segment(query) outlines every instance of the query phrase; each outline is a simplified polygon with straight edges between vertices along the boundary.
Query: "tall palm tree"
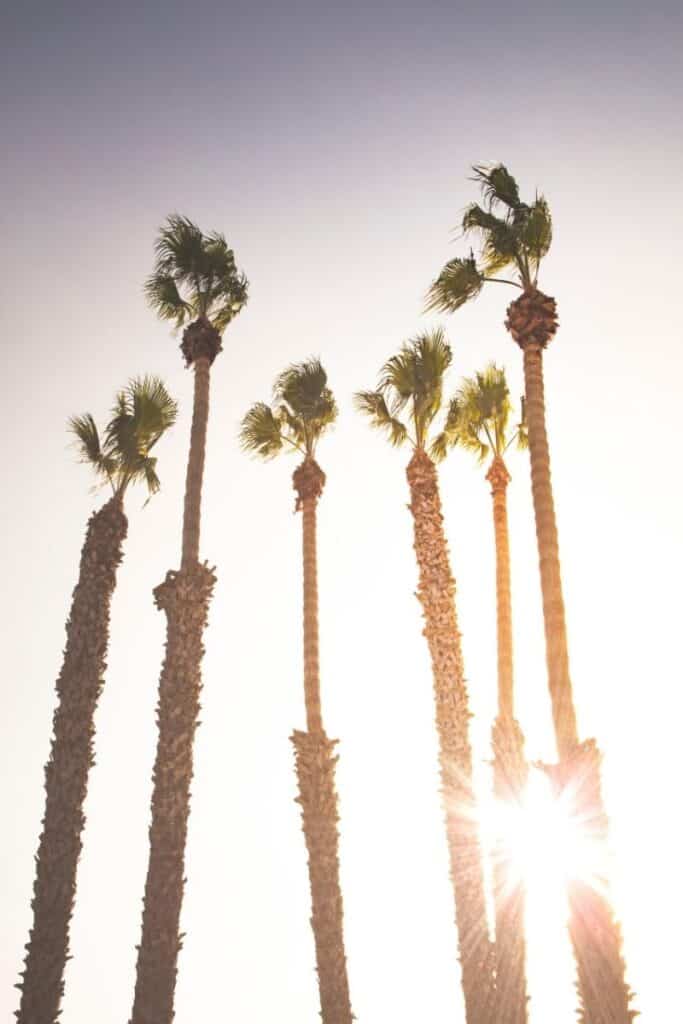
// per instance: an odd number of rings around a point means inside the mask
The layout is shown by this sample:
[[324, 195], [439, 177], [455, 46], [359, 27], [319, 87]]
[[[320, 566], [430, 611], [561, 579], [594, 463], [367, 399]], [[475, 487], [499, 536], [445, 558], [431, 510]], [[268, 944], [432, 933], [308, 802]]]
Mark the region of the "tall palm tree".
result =
[[243, 449], [269, 459], [284, 451], [299, 453], [304, 458], [293, 474], [297, 511], [302, 511], [303, 545], [303, 610], [304, 690], [307, 731], [295, 731], [291, 738], [294, 745], [305, 841], [308, 851], [312, 909], [311, 920], [315, 941], [322, 1019], [325, 1024], [351, 1024], [352, 1018], [343, 935], [343, 907], [339, 876], [338, 841], [338, 803], [335, 785], [336, 741], [328, 739], [323, 725], [320, 694], [318, 615], [316, 511], [326, 478], [315, 459], [317, 443], [338, 415], [336, 403], [327, 383], [327, 375], [317, 358], [289, 366], [277, 379], [273, 393], [273, 406], [257, 402], [243, 418], [240, 436]]
[[455, 605], [455, 588], [443, 525], [436, 466], [428, 453], [430, 432], [442, 407], [444, 377], [453, 355], [441, 329], [409, 340], [382, 368], [377, 390], [356, 394], [357, 409], [369, 417], [372, 426], [384, 431], [394, 447], [408, 443], [414, 451], [407, 468], [414, 528], [414, 544], [419, 570], [418, 597], [422, 606], [433, 673], [441, 782], [458, 932], [462, 980], [468, 1024], [483, 1024], [492, 1020], [494, 985], [493, 952], [487, 929], [483, 873], [472, 780], [472, 754], [469, 737], [469, 706]]
[[[538, 290], [539, 267], [552, 242], [552, 220], [547, 200], [540, 194], [529, 204], [522, 202], [516, 181], [504, 165], [473, 168], [476, 180], [481, 186], [485, 203], [467, 206], [461, 223], [464, 233], [475, 233], [481, 241], [479, 261], [471, 251], [468, 257], [450, 260], [433, 283], [428, 294], [428, 309], [452, 312], [477, 295], [488, 280], [519, 287], [522, 294], [509, 305], [505, 325], [523, 352], [526, 406], [534, 507], [541, 576], [548, 679], [556, 740], [560, 761], [553, 778], [571, 795], [575, 815], [596, 840], [605, 841], [607, 829], [600, 775], [601, 756], [593, 739], [579, 742], [569, 669], [566, 625], [544, 403], [543, 353], [558, 328], [555, 300]], [[590, 1024], [623, 1024], [634, 1017], [629, 1007], [632, 993], [626, 982], [620, 932], [603, 888], [590, 888], [577, 879], [570, 884], [570, 929], [577, 961], [582, 1020]], [[509, 268], [513, 278], [498, 276]]]
[[139, 947], [132, 1024], [170, 1024], [174, 1015], [174, 994], [181, 937], [178, 932], [184, 885], [184, 859], [193, 769], [193, 742], [200, 708], [202, 640], [215, 578], [213, 571], [199, 560], [201, 498], [209, 407], [210, 367], [222, 347], [221, 334], [247, 301], [248, 280], [236, 268], [234, 255], [222, 234], [205, 234], [186, 217], [171, 215], [161, 230], [156, 245], [156, 266], [145, 287], [149, 302], [162, 319], [173, 321], [177, 328], [186, 323], [181, 346], [186, 365], [194, 368], [194, 399], [184, 505], [181, 570], [170, 571], [155, 591], [156, 604], [167, 616], [166, 652], [160, 678], [157, 717], [159, 734], [153, 774], [149, 859], [144, 898], [141, 941]]
[[93, 763], [94, 715], [103, 684], [109, 637], [110, 606], [128, 526], [122, 503], [129, 485], [143, 481], [151, 494], [160, 488], [152, 449], [175, 420], [177, 408], [159, 378], [148, 377], [133, 380], [117, 394], [115, 406], [101, 438], [91, 414], [72, 418], [68, 425], [76, 440], [81, 460], [91, 466], [99, 480], [111, 486], [112, 496], [89, 520], [81, 556], [79, 574], [66, 627], [64, 659], [56, 685], [58, 703], [54, 713], [51, 752], [45, 771], [46, 807], [36, 861], [33, 907], [34, 919], [28, 943], [17, 1019], [22, 1024], [54, 1024], [59, 1017], [65, 965], [68, 958], [69, 932], [76, 887], [77, 866], [82, 846], [83, 814], [89, 770]]
[[[464, 378], [449, 407], [445, 427], [432, 446], [432, 455], [437, 461], [444, 457], [450, 447], [458, 445], [475, 454], [480, 463], [491, 457], [486, 477], [491, 486], [496, 559], [498, 704], [497, 715], [492, 731], [494, 790], [497, 802], [520, 805], [529, 770], [524, 755], [524, 739], [514, 713], [512, 610], [511, 605], [509, 538], [507, 507], [507, 488], [510, 478], [504, 457], [511, 445], [528, 446], [524, 421], [511, 431], [512, 406], [504, 370], [492, 363], [472, 378]], [[498, 840], [494, 854], [494, 884], [496, 976], [496, 1024], [527, 1024], [526, 948], [524, 926], [524, 888], [510, 861], [505, 841]]]

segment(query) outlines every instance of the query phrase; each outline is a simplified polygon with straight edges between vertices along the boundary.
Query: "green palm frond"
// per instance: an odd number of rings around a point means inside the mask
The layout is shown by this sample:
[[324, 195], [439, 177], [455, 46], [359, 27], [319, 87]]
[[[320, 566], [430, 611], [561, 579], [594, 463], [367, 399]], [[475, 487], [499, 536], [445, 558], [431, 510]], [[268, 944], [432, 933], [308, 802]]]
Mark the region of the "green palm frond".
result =
[[240, 430], [239, 437], [241, 447], [245, 452], [254, 453], [265, 459], [271, 459], [283, 449], [284, 439], [281, 420], [276, 416], [270, 406], [262, 402], [258, 402], [251, 407], [243, 418]]
[[469, 258], [456, 258], [448, 262], [428, 290], [425, 311], [454, 312], [465, 303], [478, 295], [484, 285], [484, 275], [477, 265], [474, 257], [471, 252]]
[[497, 164], [492, 166], [478, 165], [473, 166], [474, 178], [472, 179], [480, 184], [484, 195], [490, 207], [499, 202], [513, 209], [520, 203], [518, 184], [514, 178], [503, 164]]
[[403, 409], [407, 411], [414, 426], [414, 444], [419, 448], [424, 448], [429, 430], [441, 407], [444, 376], [452, 360], [452, 353], [442, 328], [419, 335], [403, 344], [399, 352], [385, 363], [380, 372], [379, 385], [375, 392], [361, 392], [356, 397], [357, 408], [370, 417], [374, 425], [388, 431], [393, 444], [400, 443], [409, 436], [405, 427], [397, 417]]
[[123, 494], [132, 482], [146, 482], [150, 495], [159, 491], [160, 484], [156, 469], [157, 459], [150, 456], [150, 451], [177, 419], [177, 405], [158, 377], [146, 376], [130, 380], [125, 388], [117, 393], [115, 402], [101, 442], [94, 420], [90, 414], [80, 417], [73, 417], [69, 422], [69, 428], [76, 435], [84, 461], [90, 463], [98, 474], [109, 481], [115, 493]]
[[154, 270], [144, 287], [148, 301], [161, 318], [175, 321], [177, 328], [194, 317], [207, 316], [220, 334], [248, 301], [248, 282], [246, 276], [237, 270], [233, 251], [229, 247], [224, 236], [216, 232], [206, 235], [188, 218], [177, 214], [171, 214], [161, 229], [155, 245], [156, 260]]
[[75, 436], [80, 462], [91, 465], [97, 475], [111, 482], [116, 469], [115, 460], [103, 450], [95, 421], [91, 414], [87, 413], [81, 416], [72, 416], [68, 422], [68, 430]]
[[489, 454], [501, 457], [514, 441], [523, 447], [525, 431], [523, 424], [519, 424], [512, 435], [509, 428], [512, 406], [504, 369], [491, 362], [472, 377], [463, 379], [451, 404], [447, 424], [450, 428], [449, 438], [451, 444], [457, 444], [474, 454], [481, 463]]
[[370, 420], [372, 426], [387, 433], [390, 442], [394, 447], [398, 447], [408, 439], [408, 432], [406, 426], [396, 417], [391, 415], [388, 408], [384, 397], [381, 391], [367, 391], [357, 393], [354, 397], [354, 403], [358, 411], [367, 416]]
[[302, 444], [307, 453], [313, 455], [318, 441], [327, 428], [335, 422], [338, 414], [338, 408], [333, 395], [327, 384], [327, 375], [319, 359], [312, 357], [299, 363], [292, 364], [283, 370], [276, 380], [273, 391], [274, 400], [278, 403], [290, 431], [298, 444]]
[[519, 231], [521, 243], [536, 271], [541, 260], [549, 251], [552, 240], [552, 219], [548, 204], [544, 196], [536, 197], [534, 204], [527, 208], [526, 215]]

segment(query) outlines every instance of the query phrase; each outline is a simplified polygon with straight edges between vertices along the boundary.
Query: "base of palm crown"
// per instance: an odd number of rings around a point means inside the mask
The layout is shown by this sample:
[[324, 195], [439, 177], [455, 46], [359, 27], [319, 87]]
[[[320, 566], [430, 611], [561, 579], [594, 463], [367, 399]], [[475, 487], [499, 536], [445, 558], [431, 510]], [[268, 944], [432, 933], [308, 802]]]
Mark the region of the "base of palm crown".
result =
[[222, 350], [222, 340], [218, 331], [204, 315], [187, 327], [183, 333], [181, 347], [187, 367], [191, 366], [198, 358], [206, 357], [211, 365], [216, 357]]
[[515, 341], [523, 348], [528, 344], [533, 343], [545, 348], [556, 332], [559, 325], [557, 318], [557, 309], [555, 299], [537, 290], [525, 290], [522, 295], [508, 306], [505, 325]]

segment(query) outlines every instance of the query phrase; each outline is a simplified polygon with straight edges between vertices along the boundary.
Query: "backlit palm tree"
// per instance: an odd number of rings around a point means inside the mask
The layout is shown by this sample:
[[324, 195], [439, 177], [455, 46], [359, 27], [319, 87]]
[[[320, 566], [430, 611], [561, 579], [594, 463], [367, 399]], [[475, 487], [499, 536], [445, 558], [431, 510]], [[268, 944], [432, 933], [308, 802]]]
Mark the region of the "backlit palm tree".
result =
[[109, 637], [110, 605], [127, 530], [123, 499], [130, 484], [144, 482], [151, 494], [160, 489], [153, 448], [175, 420], [177, 408], [159, 379], [148, 377], [132, 381], [119, 394], [102, 438], [91, 414], [70, 419], [69, 428], [75, 436], [81, 460], [91, 466], [98, 478], [111, 487], [112, 497], [90, 517], [81, 556], [79, 574], [66, 627], [67, 636], [62, 667], [56, 684], [58, 703], [53, 718], [53, 739], [45, 773], [46, 805], [38, 851], [32, 904], [34, 915], [21, 986], [21, 1001], [17, 1016], [19, 1024], [53, 1024], [59, 1016], [65, 966], [68, 956], [70, 922], [76, 889], [77, 866], [82, 846], [83, 814], [89, 770], [93, 762], [94, 714], [103, 685]]
[[[491, 458], [486, 477], [491, 486], [496, 558], [498, 709], [492, 735], [495, 798], [502, 805], [520, 805], [528, 772], [525, 760], [523, 735], [514, 715], [512, 610], [511, 605], [509, 540], [507, 508], [507, 488], [510, 478], [504, 456], [513, 443], [526, 448], [526, 429], [523, 423], [511, 430], [512, 407], [504, 371], [491, 363], [481, 372], [463, 381], [449, 407], [444, 430], [432, 444], [432, 457], [439, 461], [454, 444], [474, 453], [480, 463]], [[525, 1024], [528, 1018], [524, 921], [524, 890], [502, 836], [494, 852], [494, 898], [496, 929], [496, 1024]]]
[[455, 904], [464, 997], [468, 1024], [484, 1024], [492, 1021], [494, 990], [493, 952], [487, 929], [483, 871], [472, 782], [472, 754], [469, 737], [469, 706], [455, 605], [455, 588], [444, 531], [436, 468], [428, 452], [432, 428], [442, 409], [443, 380], [452, 358], [451, 349], [440, 329], [409, 340], [381, 369], [378, 389], [356, 395], [357, 409], [369, 417], [372, 425], [386, 433], [392, 446], [409, 444], [414, 451], [407, 468], [414, 528], [414, 544], [419, 570], [418, 595], [423, 611], [427, 639], [432, 663], [442, 791]]
[[308, 852], [312, 908], [311, 920], [315, 942], [323, 1024], [351, 1024], [352, 1019], [343, 935], [343, 906], [339, 879], [337, 798], [335, 785], [336, 741], [328, 739], [323, 726], [320, 693], [317, 568], [316, 510], [326, 477], [315, 460], [318, 440], [337, 417], [337, 406], [327, 383], [326, 373], [318, 360], [310, 359], [289, 367], [277, 378], [273, 394], [273, 404], [256, 403], [243, 419], [240, 436], [243, 449], [268, 459], [282, 452], [297, 452], [304, 458], [293, 474], [297, 511], [302, 511], [303, 543], [303, 611], [304, 689], [307, 731], [294, 731], [293, 736], [304, 834]]
[[[601, 757], [594, 740], [579, 742], [569, 669], [566, 626], [544, 404], [543, 353], [558, 328], [555, 300], [538, 290], [539, 268], [552, 242], [552, 222], [547, 200], [538, 194], [530, 205], [521, 201], [517, 182], [503, 164], [473, 169], [483, 191], [484, 205], [473, 203], [466, 209], [462, 223], [463, 232], [476, 234], [481, 243], [479, 260], [473, 254], [447, 263], [428, 292], [428, 309], [452, 312], [477, 295], [488, 280], [519, 287], [521, 295], [509, 305], [505, 325], [523, 352], [526, 406], [534, 508], [539, 555], [549, 687], [556, 740], [560, 761], [554, 773], [555, 780], [571, 797], [576, 818], [599, 843], [606, 839], [607, 827], [600, 777]], [[592, 889], [576, 878], [570, 885], [570, 927], [578, 969], [581, 1020], [589, 1024], [625, 1024], [632, 1019], [630, 990], [626, 982], [620, 931], [604, 893], [604, 884]], [[498, 276], [509, 270], [513, 279]]]
[[181, 571], [170, 571], [155, 592], [156, 603], [167, 615], [166, 654], [160, 677], [157, 717], [159, 734], [154, 768], [149, 861], [145, 889], [141, 940], [138, 953], [132, 1024], [169, 1024], [173, 1020], [177, 960], [182, 941], [178, 931], [184, 884], [184, 859], [193, 769], [193, 744], [200, 705], [202, 642], [215, 575], [199, 558], [201, 498], [209, 407], [210, 367], [222, 348], [221, 334], [247, 301], [247, 280], [236, 268], [234, 255], [221, 233], [204, 234], [188, 219], [177, 215], [168, 218], [156, 243], [156, 266], [146, 285], [147, 298], [160, 317], [185, 327], [181, 347], [187, 366], [194, 368], [194, 399], [184, 505]]

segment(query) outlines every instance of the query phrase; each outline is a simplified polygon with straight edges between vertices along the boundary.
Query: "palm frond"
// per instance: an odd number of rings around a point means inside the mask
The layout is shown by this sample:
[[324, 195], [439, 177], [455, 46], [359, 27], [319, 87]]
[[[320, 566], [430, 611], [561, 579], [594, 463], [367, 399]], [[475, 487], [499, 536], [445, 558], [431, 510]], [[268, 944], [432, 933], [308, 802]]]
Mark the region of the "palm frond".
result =
[[81, 416], [73, 416], [68, 421], [68, 429], [75, 437], [80, 462], [90, 465], [97, 475], [111, 481], [116, 469], [115, 460], [102, 447], [97, 426], [92, 415], [88, 413]]
[[480, 165], [473, 166], [474, 178], [472, 179], [480, 184], [484, 196], [491, 208], [498, 201], [510, 208], [516, 207], [520, 201], [518, 186], [516, 180], [502, 163], [490, 166]]
[[549, 251], [552, 240], [552, 219], [548, 203], [544, 197], [540, 195], [528, 209], [519, 233], [521, 243], [532, 265], [537, 270], [541, 260]]
[[193, 306], [184, 300], [180, 294], [175, 280], [171, 275], [160, 271], [155, 271], [146, 281], [144, 288], [148, 303], [157, 313], [161, 319], [174, 321], [178, 327], [193, 314]]
[[338, 408], [333, 395], [327, 384], [327, 375], [319, 359], [312, 357], [299, 363], [291, 364], [282, 371], [275, 381], [273, 392], [274, 399], [284, 410], [290, 429], [294, 430], [299, 441], [303, 438], [305, 450], [310, 454], [314, 453], [315, 446], [324, 432], [337, 418]]
[[383, 395], [380, 390], [359, 392], [354, 397], [354, 403], [357, 410], [369, 418], [372, 426], [387, 433], [391, 445], [397, 447], [404, 443], [408, 437], [407, 427], [396, 417], [391, 415]]
[[242, 421], [239, 435], [240, 447], [246, 452], [254, 453], [265, 459], [270, 459], [276, 455], [282, 450], [284, 442], [281, 422], [266, 403], [260, 402], [254, 404], [248, 411]]
[[465, 303], [478, 295], [484, 285], [484, 275], [478, 267], [472, 253], [468, 258], [456, 258], [448, 262], [428, 290], [425, 311], [454, 312]]

